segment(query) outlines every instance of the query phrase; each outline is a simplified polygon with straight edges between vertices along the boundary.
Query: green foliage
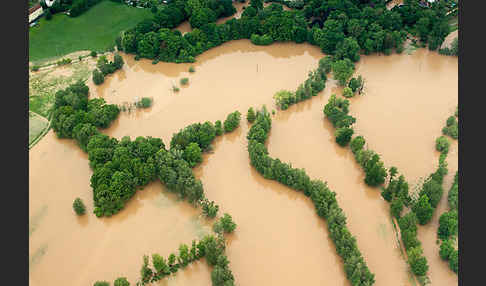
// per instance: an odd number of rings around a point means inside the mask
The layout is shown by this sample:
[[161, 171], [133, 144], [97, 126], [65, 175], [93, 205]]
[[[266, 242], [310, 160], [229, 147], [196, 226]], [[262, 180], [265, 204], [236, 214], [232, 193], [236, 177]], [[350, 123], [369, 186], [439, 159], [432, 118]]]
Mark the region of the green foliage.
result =
[[332, 67], [333, 59], [332, 57], [328, 55], [323, 58], [322, 57], [319, 61], [319, 68], [326, 73], [326, 74], [330, 72]]
[[143, 96], [139, 102], [137, 102], [137, 107], [146, 108], [150, 107], [152, 104], [152, 99], [150, 98], [144, 97]]
[[224, 122], [223, 127], [224, 125], [224, 130], [226, 133], [231, 132], [238, 127], [240, 122], [241, 114], [239, 111], [235, 111], [235, 112], [229, 114]]
[[76, 198], [73, 203], [73, 208], [76, 214], [80, 216], [81, 215], [85, 214], [85, 212], [86, 208], [85, 208], [84, 204], [80, 198]]
[[343, 127], [341, 128], [337, 128], [335, 132], [336, 141], [339, 145], [343, 147], [347, 145], [349, 143], [354, 132], [353, 128]]
[[140, 271], [142, 283], [148, 283], [153, 273], [153, 272], [148, 265], [149, 263], [149, 257], [146, 255], [144, 255], [143, 258], [143, 263], [142, 267]]
[[423, 250], [419, 247], [415, 247], [413, 248], [412, 248], [407, 251], [408, 257], [408, 263], [410, 264], [412, 272], [416, 275], [419, 276], [424, 276], [428, 270], [428, 265], [427, 260], [423, 255], [422, 257]]
[[110, 284], [109, 282], [105, 281], [96, 281], [94, 284], [94, 286], [109, 286]]
[[351, 88], [347, 87], [344, 87], [343, 92], [343, 96], [347, 98], [350, 98], [354, 96], [354, 93]]
[[330, 120], [334, 127], [340, 128], [343, 127], [350, 127], [356, 120], [353, 116], [348, 115], [349, 109], [348, 110], [349, 104], [349, 100], [340, 98], [337, 98], [334, 93], [329, 99], [328, 103], [325, 106], [323, 111], [327, 119]]
[[247, 136], [248, 140], [248, 150], [250, 158], [250, 164], [261, 174], [266, 178], [275, 180], [298, 191], [301, 191], [313, 201], [317, 214], [322, 218], [326, 219], [331, 238], [336, 246], [337, 253], [342, 257], [347, 278], [351, 281], [353, 285], [372, 285], [374, 282], [374, 275], [369, 270], [356, 244], [356, 240], [349, 231], [346, 225], [346, 218], [342, 210], [338, 205], [335, 196], [337, 194], [329, 190], [326, 183], [318, 180], [311, 181], [303, 169], [294, 169], [289, 164], [283, 163], [278, 159], [274, 159], [268, 156], [268, 151], [264, 144], [271, 127], [271, 117], [265, 107], [261, 111], [257, 111], [255, 123], [251, 127]]
[[232, 217], [229, 214], [225, 213], [220, 219], [220, 220], [213, 225], [213, 229], [216, 233], [220, 233], [224, 231], [225, 233], [229, 233], [233, 232], [236, 227], [236, 224], [232, 221]]
[[211, 122], [207, 121], [204, 123], [195, 123], [188, 126], [181, 130], [177, 133], [173, 134], [170, 144], [170, 149], [178, 149], [183, 151], [189, 144], [193, 142], [197, 143], [202, 151], [207, 150], [210, 144], [214, 139], [216, 135], [216, 130], [214, 125]]
[[437, 206], [443, 194], [443, 189], [441, 183], [440, 183], [436, 180], [432, 178], [428, 178], [424, 183], [421, 190], [419, 194], [420, 196], [426, 194], [430, 201], [430, 205], [435, 209]]
[[351, 37], [347, 37], [336, 45], [336, 50], [334, 56], [336, 60], [340, 60], [348, 58], [349, 59], [354, 62], [355, 62], [359, 61], [360, 57], [359, 53], [360, 51], [360, 47], [358, 43], [355, 39]]
[[399, 197], [395, 197], [392, 201], [390, 207], [391, 215], [396, 218], [400, 218], [401, 213], [403, 209], [403, 203], [401, 198]]
[[183, 78], [180, 80], [180, 84], [183, 85], [187, 85], [189, 83], [189, 79], [187, 78]]
[[361, 88], [363, 84], [363, 80], [360, 74], [357, 78], [351, 78], [350, 83], [349, 81], [348, 87], [351, 88], [351, 89], [353, 93], [357, 91]]
[[449, 260], [450, 255], [451, 255], [454, 250], [454, 244], [452, 240], [446, 240], [441, 243], [440, 248], [439, 254], [442, 259], [445, 260]]
[[187, 146], [183, 152], [183, 158], [188, 162], [190, 167], [192, 168], [196, 166], [198, 164], [202, 162], [202, 154], [201, 149], [197, 143], [193, 142]]
[[214, 203], [214, 201], [210, 201], [206, 199], [205, 199], [201, 201], [201, 203], [204, 216], [205, 215], [209, 218], [213, 218], [216, 216], [219, 209], [219, 206]]
[[346, 59], [334, 61], [331, 65], [333, 73], [335, 79], [338, 80], [338, 84], [341, 86], [345, 86], [348, 80], [352, 75], [354, 71], [354, 65], [352, 61], [347, 58], [344, 58]]
[[219, 136], [223, 134], [223, 130], [221, 121], [219, 120], [218, 119], [215, 123], [215, 135], [218, 136]]
[[93, 50], [93, 51], [90, 52], [90, 56], [92, 57], [96, 57], [97, 56], [97, 52]]
[[253, 107], [251, 107], [248, 109], [247, 116], [247, 120], [249, 123], [253, 123], [256, 119], [256, 115], [254, 110]]
[[104, 81], [104, 76], [102, 72], [97, 69], [94, 69], [93, 71], [92, 78], [93, 82], [97, 85], [99, 85], [103, 83]]
[[438, 235], [440, 239], [445, 240], [455, 236], [457, 234], [458, 230], [458, 215], [457, 210], [451, 210], [449, 211], [444, 213], [440, 216], [439, 220]]
[[256, 34], [252, 34], [250, 39], [253, 44], [258, 45], [269, 45], [273, 43], [274, 41], [270, 35], [265, 34], [260, 36], [261, 35]]
[[126, 278], [124, 277], [119, 277], [121, 278], [117, 278], [114, 282], [114, 286], [130, 286], [130, 284]]
[[436, 150], [442, 153], [447, 154], [449, 149], [450, 144], [446, 137], [445, 136], [441, 136], [436, 139]]
[[448, 196], [448, 202], [450, 209], [454, 209], [457, 210], [458, 208], [458, 180], [457, 182], [458, 176], [458, 172], [456, 172], [455, 179], [455, 180], [449, 191]]
[[370, 160], [369, 160], [365, 163], [364, 168], [366, 174], [365, 179], [365, 183], [370, 186], [377, 186], [383, 184], [387, 175], [387, 173], [383, 163], [380, 159], [379, 155], [378, 154], [374, 154], [371, 158]]
[[355, 154], [360, 150], [362, 150], [366, 142], [363, 136], [357, 136], [353, 138], [350, 143], [350, 147], [353, 153]]
[[[442, 133], [451, 137], [454, 139], [458, 139], [458, 123], [455, 117], [454, 116], [450, 116], [447, 120], [446, 122], [446, 126], [442, 129]], [[458, 110], [456, 109], [455, 115], [457, 116]]]
[[453, 270], [456, 274], [458, 271], [458, 250], [453, 250], [449, 256], [449, 266], [451, 270]]
[[62, 59], [56, 62], [56, 65], [60, 66], [69, 64], [73, 61], [69, 58], [66, 58]]
[[189, 67], [189, 72], [192, 73], [196, 72], [195, 71], [195, 68], [192, 66]]
[[412, 206], [412, 210], [417, 216], [417, 217], [419, 224], [424, 225], [428, 223], [431, 219], [433, 214], [434, 209], [429, 202], [429, 198], [426, 194], [422, 194], [417, 202]]

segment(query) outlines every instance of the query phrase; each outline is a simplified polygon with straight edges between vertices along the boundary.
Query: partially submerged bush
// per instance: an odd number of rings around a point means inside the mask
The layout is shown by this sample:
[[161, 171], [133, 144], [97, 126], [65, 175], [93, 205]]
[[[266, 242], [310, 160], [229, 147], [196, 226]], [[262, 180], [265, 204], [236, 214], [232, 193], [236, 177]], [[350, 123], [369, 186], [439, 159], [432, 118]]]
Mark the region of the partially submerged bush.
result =
[[347, 98], [350, 98], [354, 96], [354, 93], [351, 88], [347, 87], [344, 87], [343, 92], [343, 96]]
[[102, 72], [97, 69], [94, 69], [93, 72], [92, 78], [94, 83], [97, 85], [99, 85], [103, 83], [104, 81], [104, 76]]
[[73, 208], [76, 214], [80, 216], [81, 215], [85, 214], [85, 212], [86, 208], [85, 208], [84, 204], [80, 198], [76, 198], [73, 203]]
[[97, 56], [97, 52], [93, 50], [93, 51], [90, 52], [90, 56], [92, 57], [96, 57]]
[[142, 108], [147, 108], [151, 106], [152, 104], [152, 99], [150, 98], [144, 97], [138, 102], [136, 103], [137, 107]]
[[239, 111], [235, 111], [235, 112], [229, 114], [224, 122], [224, 131], [227, 133], [232, 131], [238, 127], [239, 126], [241, 113]]
[[217, 222], [213, 225], [213, 229], [216, 233], [220, 233], [224, 231], [225, 233], [229, 233], [233, 232], [236, 227], [236, 225], [232, 220], [232, 216], [226, 213], [225, 213], [223, 217]]
[[180, 84], [183, 85], [187, 85], [189, 81], [189, 79], [187, 78], [183, 78], [180, 80]]
[[195, 68], [192, 66], [189, 67], [189, 72], [194, 73], [195, 72]]
[[247, 116], [247, 120], [249, 123], [253, 123], [255, 121], [256, 117], [256, 115], [254, 111], [253, 107], [251, 107], [248, 109]]
[[447, 154], [449, 149], [450, 144], [446, 137], [445, 136], [441, 136], [436, 139], [436, 150], [444, 154]]

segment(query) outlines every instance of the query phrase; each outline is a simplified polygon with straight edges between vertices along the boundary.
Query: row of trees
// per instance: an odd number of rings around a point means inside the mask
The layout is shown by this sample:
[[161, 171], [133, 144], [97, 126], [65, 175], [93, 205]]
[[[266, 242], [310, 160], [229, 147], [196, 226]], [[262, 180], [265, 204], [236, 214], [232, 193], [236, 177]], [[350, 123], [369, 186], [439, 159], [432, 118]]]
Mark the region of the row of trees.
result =
[[[420, 206], [420, 201], [415, 204], [409, 194], [409, 186], [403, 175], [398, 176], [398, 171], [396, 167], [391, 167], [388, 171], [384, 168], [384, 164], [381, 160], [379, 155], [372, 150], [364, 148], [366, 143], [364, 136], [356, 136], [349, 143], [352, 152], [356, 160], [365, 172], [365, 183], [370, 186], [380, 186], [382, 191], [381, 195], [386, 201], [390, 203], [390, 211], [392, 216], [397, 218], [401, 232], [401, 237], [407, 252], [408, 262], [413, 273], [420, 277], [424, 277], [428, 270], [428, 264], [419, 240], [417, 238], [417, 226], [418, 220], [415, 212], [421, 209], [414, 206]], [[337, 128], [335, 133], [337, 143], [344, 147], [349, 141], [353, 133], [349, 127], [356, 122], [356, 119], [348, 114], [349, 110], [349, 101], [332, 95], [324, 109], [324, 113], [327, 119]], [[403, 217], [400, 217], [405, 207], [413, 207], [411, 211]], [[434, 193], [435, 189], [431, 192], [431, 188], [425, 188], [427, 193]], [[389, 179], [385, 188], [383, 185], [386, 181], [387, 175]]]
[[371, 285], [375, 282], [374, 275], [369, 270], [358, 248], [355, 237], [352, 236], [346, 225], [346, 217], [343, 211], [339, 206], [335, 197], [336, 193], [331, 191], [327, 186], [327, 184], [319, 180], [311, 180], [304, 170], [292, 168], [290, 164], [284, 163], [278, 159], [274, 159], [269, 156], [267, 148], [264, 145], [271, 127], [271, 118], [265, 107], [261, 111], [257, 111], [255, 124], [251, 127], [247, 136], [248, 142], [248, 149], [251, 165], [267, 179], [273, 179], [298, 191], [302, 191], [306, 196], [310, 197], [314, 204], [318, 215], [327, 220], [331, 238], [335, 244], [337, 252], [343, 260], [346, 275], [352, 285]]
[[107, 60], [106, 56], [102, 56], [98, 58], [97, 64], [97, 68], [93, 70], [92, 76], [93, 82], [97, 85], [98, 85], [104, 82], [104, 77], [109, 74], [113, 73], [117, 70], [122, 68], [124, 63], [123, 58], [117, 53], [115, 53], [113, 62]]
[[[161, 280], [171, 275], [175, 275], [179, 269], [184, 269], [191, 263], [198, 261], [203, 258], [206, 258], [206, 262], [213, 267], [211, 274], [212, 286], [229, 286], [234, 285], [234, 277], [229, 267], [229, 262], [225, 253], [226, 245], [222, 234], [218, 234], [217, 236], [207, 235], [199, 241], [193, 240], [190, 247], [185, 244], [181, 244], [178, 249], [178, 252], [172, 253], [166, 258], [156, 253], [151, 255], [152, 265], [149, 265], [150, 261], [149, 256], [143, 255], [143, 263], [140, 272], [141, 276], [140, 280], [135, 284], [140, 286], [150, 284]], [[129, 286], [130, 284], [123, 276], [114, 281], [114, 286]], [[109, 283], [105, 281], [97, 281], [93, 286], [109, 286]]]
[[308, 77], [304, 83], [300, 84], [296, 91], [292, 92], [284, 90], [277, 92], [274, 96], [277, 105], [280, 109], [285, 110], [290, 106], [301, 101], [308, 99], [315, 96], [325, 88], [325, 83], [327, 79], [325, 65], [325, 57], [319, 61], [319, 65], [317, 69], [309, 72]]

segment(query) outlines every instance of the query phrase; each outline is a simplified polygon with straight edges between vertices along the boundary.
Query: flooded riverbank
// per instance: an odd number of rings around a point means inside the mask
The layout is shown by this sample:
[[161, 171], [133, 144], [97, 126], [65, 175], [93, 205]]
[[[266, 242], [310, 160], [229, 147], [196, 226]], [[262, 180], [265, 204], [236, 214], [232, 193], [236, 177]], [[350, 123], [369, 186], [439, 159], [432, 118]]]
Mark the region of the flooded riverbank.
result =
[[[306, 285], [326, 284], [349, 285], [332, 242], [329, 238], [326, 223], [316, 215], [311, 201], [303, 195], [276, 182], [266, 180], [250, 166], [246, 148], [248, 125], [244, 116], [249, 107], [261, 107], [264, 103], [270, 110], [275, 109], [273, 94], [282, 89], [295, 90], [307, 77], [309, 71], [315, 69], [322, 55], [319, 48], [308, 44], [280, 43], [265, 47], [252, 45], [248, 39], [230, 42], [206, 52], [191, 64], [159, 63], [153, 66], [149, 60], [134, 61], [133, 55], [122, 55], [126, 63], [121, 70], [105, 78], [105, 83], [97, 87], [89, 79], [90, 97], [104, 97], [107, 102], [119, 104], [143, 97], [152, 97], [154, 101], [152, 108], [122, 113], [110, 128], [102, 132], [116, 138], [144, 136], [160, 137], [168, 146], [172, 134], [195, 122], [223, 120], [231, 112], [238, 110], [243, 114], [240, 129], [215, 140], [213, 154], [205, 154], [203, 163], [195, 169], [196, 176], [202, 180], [207, 197], [220, 205], [220, 213], [229, 212], [238, 226], [234, 234], [229, 235], [227, 254], [238, 285], [294, 285], [305, 281]], [[58, 140], [52, 131], [29, 152], [30, 187], [29, 210], [31, 232], [29, 249], [31, 285], [90, 285], [97, 280], [112, 280], [125, 275], [132, 283], [138, 278], [143, 255], [157, 252], [166, 257], [182, 243], [188, 244], [210, 230], [195, 208], [167, 193], [158, 180], [137, 193], [122, 212], [110, 218], [97, 219], [92, 213], [93, 203], [89, 182], [91, 174], [86, 154], [71, 140]], [[366, 79], [365, 96], [352, 99], [350, 110], [357, 119], [356, 132], [366, 138], [370, 148], [381, 154], [387, 166], [395, 165], [411, 182], [432, 172], [437, 166], [438, 156], [434, 150], [434, 142], [449, 115], [453, 114], [457, 101], [457, 58], [442, 57], [424, 50], [418, 50], [414, 55], [363, 56], [357, 70]], [[324, 119], [322, 110], [331, 93], [341, 93], [328, 79], [324, 92], [275, 115], [268, 143], [270, 155], [300, 168], [305, 168], [310, 177], [328, 181], [348, 219], [348, 225], [371, 271], [376, 274], [376, 285], [411, 285], [406, 264], [400, 254], [391, 223], [388, 205], [382, 200], [378, 190], [366, 187], [363, 182], [363, 173], [348, 150], [335, 144], [332, 126]], [[210, 270], [205, 263], [198, 263], [162, 285], [210, 285]], [[439, 256], [435, 241], [426, 237], [422, 240], [431, 268], [429, 272], [433, 285], [449, 285], [450, 279], [441, 272], [450, 271], [444, 262], [434, 264], [432, 255]], [[74, 216], [71, 203], [79, 195], [87, 205], [87, 215], [81, 218]], [[446, 191], [455, 172], [451, 162], [454, 157], [451, 146]], [[172, 89], [184, 77], [189, 77], [189, 85], [175, 94]], [[194, 66], [196, 73], [188, 73], [189, 66]], [[436, 209], [435, 224], [442, 210]], [[62, 260], [64, 272], [59, 272], [59, 264]], [[427, 247], [430, 239], [436, 248]]]

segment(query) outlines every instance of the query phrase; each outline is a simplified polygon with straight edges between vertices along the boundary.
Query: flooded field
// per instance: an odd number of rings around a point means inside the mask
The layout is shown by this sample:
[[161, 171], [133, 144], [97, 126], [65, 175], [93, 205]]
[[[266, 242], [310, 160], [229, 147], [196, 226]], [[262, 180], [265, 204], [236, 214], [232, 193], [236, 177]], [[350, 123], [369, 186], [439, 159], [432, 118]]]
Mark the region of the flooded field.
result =
[[[149, 60], [135, 61], [132, 55], [122, 55], [126, 63], [122, 70], [106, 77], [104, 85], [96, 86], [89, 80], [91, 97], [104, 97], [108, 103], [133, 102], [136, 97], [152, 97], [155, 103], [148, 109], [122, 113], [110, 128], [102, 132], [117, 138], [125, 136], [152, 136], [162, 138], [167, 146], [173, 133], [192, 123], [198, 122], [224, 120], [228, 113], [238, 110], [243, 114], [240, 128], [214, 141], [214, 154], [205, 154], [203, 163], [195, 169], [196, 176], [202, 180], [207, 197], [220, 205], [220, 213], [229, 212], [238, 226], [235, 232], [228, 236], [227, 253], [237, 285], [350, 285], [344, 273], [342, 264], [328, 235], [326, 223], [316, 215], [313, 203], [303, 195], [276, 182], [266, 180], [250, 166], [246, 148], [248, 125], [245, 118], [247, 109], [265, 104], [271, 111], [274, 107], [273, 94], [282, 89], [295, 90], [322, 56], [319, 48], [306, 44], [282, 43], [264, 47], [252, 45], [249, 40], [239, 40], [207, 51], [192, 64], [159, 63], [153, 66]], [[97, 280], [112, 280], [125, 275], [131, 283], [138, 279], [143, 254], [158, 253], [166, 257], [182, 243], [188, 244], [209, 231], [209, 226], [196, 209], [167, 193], [159, 182], [154, 182], [134, 196], [123, 211], [111, 218], [98, 219], [93, 214], [92, 190], [89, 185], [91, 173], [86, 154], [71, 140], [58, 140], [51, 130], [30, 152], [29, 256], [31, 285], [90, 285]], [[363, 56], [357, 70], [366, 79], [365, 96], [352, 99], [350, 110], [357, 119], [356, 132], [365, 136], [370, 147], [382, 155], [386, 166], [395, 165], [412, 182], [432, 172], [437, 167], [438, 155], [433, 145], [448, 116], [454, 113], [457, 102], [457, 59], [419, 50], [414, 55]], [[300, 168], [305, 168], [309, 176], [327, 181], [346, 214], [350, 231], [357, 239], [358, 245], [371, 271], [376, 274], [376, 285], [413, 285], [407, 270], [407, 264], [401, 256], [391, 222], [388, 205], [382, 200], [378, 190], [368, 188], [363, 182], [363, 173], [349, 150], [339, 147], [334, 140], [334, 130], [321, 112], [331, 93], [341, 93], [329, 79], [324, 90], [316, 97], [275, 114], [268, 144], [270, 155]], [[438, 217], [447, 207], [445, 195], [430, 226], [419, 228], [419, 234], [429, 261], [432, 285], [457, 285], [457, 277], [439, 257], [435, 238]], [[204, 262], [193, 265], [162, 285], [210, 285], [210, 269]], [[448, 157], [449, 173], [444, 186], [447, 191], [457, 168], [457, 143], [453, 143]], [[87, 205], [87, 215], [81, 218], [74, 216], [71, 203], [78, 195]], [[189, 77], [189, 85], [175, 94], [172, 89], [184, 77]], [[189, 66], [194, 66], [196, 73], [188, 73]], [[59, 272], [60, 262], [64, 270]]]

